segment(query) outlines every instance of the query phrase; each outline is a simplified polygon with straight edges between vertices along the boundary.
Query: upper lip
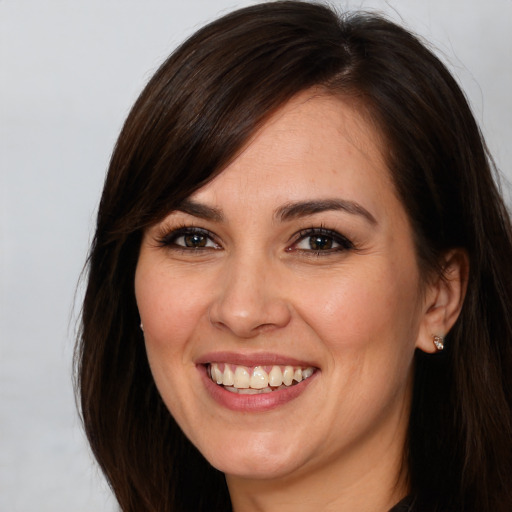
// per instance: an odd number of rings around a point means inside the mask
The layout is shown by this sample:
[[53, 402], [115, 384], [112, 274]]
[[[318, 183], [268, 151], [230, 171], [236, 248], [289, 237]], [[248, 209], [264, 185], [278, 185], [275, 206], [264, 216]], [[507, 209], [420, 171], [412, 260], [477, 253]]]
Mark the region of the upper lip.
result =
[[309, 362], [281, 354], [271, 353], [267, 352], [263, 353], [243, 353], [227, 351], [221, 351], [217, 352], [211, 352], [203, 355], [196, 360], [196, 364], [223, 363], [252, 367], [253, 366], [265, 366], [278, 365], [283, 366], [288, 365], [293, 366], [308, 367], [317, 366]]

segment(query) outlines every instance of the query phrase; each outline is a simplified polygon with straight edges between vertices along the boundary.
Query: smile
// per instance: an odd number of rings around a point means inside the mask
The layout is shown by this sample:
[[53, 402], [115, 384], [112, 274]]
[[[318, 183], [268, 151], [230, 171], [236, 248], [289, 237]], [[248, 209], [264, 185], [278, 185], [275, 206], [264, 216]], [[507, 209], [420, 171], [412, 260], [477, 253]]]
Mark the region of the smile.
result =
[[211, 380], [228, 391], [240, 394], [259, 394], [268, 393], [293, 386], [307, 379], [313, 375], [315, 371], [315, 367], [283, 366], [276, 365], [270, 366], [258, 366], [252, 367], [237, 365], [232, 365], [225, 363], [212, 363], [207, 366], [207, 373]]

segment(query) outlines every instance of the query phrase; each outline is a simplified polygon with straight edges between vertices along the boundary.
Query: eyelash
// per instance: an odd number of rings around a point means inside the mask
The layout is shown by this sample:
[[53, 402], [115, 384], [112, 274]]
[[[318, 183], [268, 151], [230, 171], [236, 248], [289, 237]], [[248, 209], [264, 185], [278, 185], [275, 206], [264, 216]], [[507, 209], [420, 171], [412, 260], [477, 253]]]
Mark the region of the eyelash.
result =
[[[326, 256], [336, 253], [355, 249], [354, 244], [345, 236], [335, 231], [321, 227], [315, 227], [302, 230], [292, 237], [293, 243], [287, 248], [287, 252], [299, 252], [306, 255], [322, 256]], [[214, 234], [208, 230], [192, 226], [182, 226], [174, 228], [170, 231], [165, 231], [156, 238], [159, 246], [169, 248], [176, 251], [180, 251], [189, 253], [201, 250], [217, 250], [222, 248], [217, 242]], [[298, 248], [297, 245], [308, 238], [316, 237], [323, 238], [327, 244], [337, 245], [326, 249], [302, 248]], [[177, 240], [183, 237], [195, 236], [204, 237], [205, 242], [205, 246], [191, 247], [176, 243]], [[206, 245], [211, 242], [215, 245]], [[310, 246], [314, 242], [310, 241]]]
[[[326, 256], [331, 254], [355, 249], [353, 242], [343, 235], [333, 230], [327, 229], [323, 227], [303, 229], [296, 235], [295, 240], [291, 247], [286, 250], [291, 251], [299, 251], [307, 254], [311, 254], [317, 256]], [[329, 239], [331, 243], [339, 245], [336, 247], [331, 247], [325, 250], [309, 248], [311, 249], [304, 249], [294, 248], [298, 243], [308, 238], [312, 239], [315, 236], [319, 238]], [[312, 242], [310, 239], [310, 247]]]
[[[211, 232], [205, 229], [191, 226], [183, 226], [172, 229], [171, 231], [166, 231], [157, 237], [157, 241], [160, 246], [186, 252], [196, 251], [202, 249], [218, 249], [221, 247], [215, 241], [215, 235]], [[207, 242], [212, 241], [216, 247], [206, 246], [192, 247], [188, 247], [184, 245], [177, 244], [176, 241], [182, 237], [193, 236], [195, 235], [203, 237]]]

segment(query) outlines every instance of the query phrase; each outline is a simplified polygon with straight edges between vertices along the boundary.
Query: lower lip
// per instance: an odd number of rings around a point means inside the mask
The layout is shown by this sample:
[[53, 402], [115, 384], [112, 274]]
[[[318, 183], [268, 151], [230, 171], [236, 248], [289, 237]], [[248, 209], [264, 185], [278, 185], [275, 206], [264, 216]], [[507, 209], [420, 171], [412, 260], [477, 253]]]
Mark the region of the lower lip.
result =
[[285, 389], [281, 389], [267, 393], [263, 393], [250, 395], [237, 393], [228, 391], [221, 386], [214, 383], [207, 374], [206, 367], [202, 365], [197, 365], [200, 372], [207, 391], [216, 402], [222, 406], [235, 411], [250, 412], [262, 412], [274, 409], [287, 403], [293, 400], [301, 395], [315, 378], [319, 372], [315, 371], [310, 377], [296, 384]]

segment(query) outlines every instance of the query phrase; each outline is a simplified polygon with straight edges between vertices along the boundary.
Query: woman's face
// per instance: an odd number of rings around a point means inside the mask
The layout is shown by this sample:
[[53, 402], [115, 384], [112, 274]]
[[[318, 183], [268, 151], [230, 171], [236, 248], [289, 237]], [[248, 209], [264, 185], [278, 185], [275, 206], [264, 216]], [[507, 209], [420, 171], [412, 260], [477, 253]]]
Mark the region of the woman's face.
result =
[[144, 234], [135, 280], [136, 297], [143, 325], [148, 357], [154, 379], [166, 405], [187, 436], [214, 466], [233, 478], [253, 479], [284, 478], [314, 470], [336, 469], [354, 477], [384, 460], [400, 463], [409, 414], [413, 354], [422, 330], [425, 308], [411, 230], [406, 213], [398, 199], [380, 151], [378, 136], [356, 111], [338, 98], [308, 92], [300, 94], [274, 114], [236, 159], [222, 173]]

